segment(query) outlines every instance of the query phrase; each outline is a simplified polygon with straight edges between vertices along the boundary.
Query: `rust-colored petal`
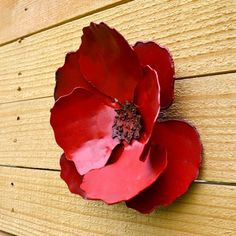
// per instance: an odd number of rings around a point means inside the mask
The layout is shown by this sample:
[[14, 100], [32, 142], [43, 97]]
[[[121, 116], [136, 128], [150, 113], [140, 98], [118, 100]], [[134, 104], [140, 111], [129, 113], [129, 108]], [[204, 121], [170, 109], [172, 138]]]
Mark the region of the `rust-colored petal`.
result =
[[109, 204], [111, 204], [130, 199], [136, 195], [141, 191], [151, 185], [157, 178], [162, 172], [165, 168], [167, 163], [166, 157], [166, 153], [164, 149], [160, 149], [157, 145], [153, 146], [148, 153], [144, 161], [139, 160], [140, 155], [143, 151], [144, 145], [136, 141], [131, 145], [126, 146], [119, 159], [115, 163], [108, 165], [103, 168], [90, 171], [84, 177], [83, 181], [81, 185], [81, 189], [85, 191], [85, 198], [90, 199], [99, 199]]
[[160, 87], [160, 97], [161, 107], [162, 109], [167, 108], [171, 105], [173, 100], [174, 94], [174, 84], [175, 76], [174, 63], [169, 51], [165, 48], [155, 43], [156, 42], [149, 42], [137, 42], [133, 47], [142, 65], [148, 65], [157, 71]]
[[164, 147], [167, 151], [167, 157], [168, 163], [167, 167], [157, 180], [155, 183], [134, 198], [127, 202], [127, 206], [135, 209], [143, 213], [149, 213], [159, 206], [165, 206], [170, 204], [177, 198], [186, 192], [193, 180], [197, 178], [199, 172], [199, 168], [201, 160], [202, 150], [202, 146], [196, 129], [184, 121], [171, 120], [163, 122], [156, 123], [153, 133], [152, 139], [152, 143], [154, 143]]
[[103, 97], [81, 88], [77, 88], [69, 95], [58, 99], [51, 111], [51, 124], [54, 130], [55, 137], [57, 142], [63, 149], [67, 159], [73, 160], [78, 172], [82, 175], [92, 169], [103, 167], [106, 163], [114, 147], [118, 144], [118, 140], [112, 139], [112, 127], [116, 113], [113, 108], [107, 105]]
[[114, 29], [109, 28], [106, 24], [102, 23], [99, 24], [91, 23], [89, 27], [85, 27], [83, 30], [82, 43], [80, 49], [80, 56], [79, 60], [81, 71], [85, 78], [87, 80], [93, 84], [98, 90], [107, 95], [117, 99], [121, 102], [132, 101], [135, 88], [142, 74], [141, 67], [135, 53], [121, 34], [120, 34]]

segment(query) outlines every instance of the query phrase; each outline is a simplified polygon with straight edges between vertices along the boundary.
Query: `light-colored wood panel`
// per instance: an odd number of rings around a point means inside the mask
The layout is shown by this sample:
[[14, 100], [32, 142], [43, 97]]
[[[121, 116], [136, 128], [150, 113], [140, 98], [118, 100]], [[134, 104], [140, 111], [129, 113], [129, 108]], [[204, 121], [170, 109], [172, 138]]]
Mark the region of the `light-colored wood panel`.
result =
[[[166, 119], [174, 118], [179, 119], [185, 119], [193, 123], [199, 130], [204, 149], [204, 157], [201, 172], [200, 179], [216, 181], [232, 182], [236, 182], [236, 158], [236, 108], [236, 73], [229, 74], [180, 80], [176, 81], [175, 92], [176, 90], [176, 98], [174, 103], [170, 109], [161, 115]], [[40, 99], [11, 103], [0, 105], [0, 164], [44, 168], [59, 169], [58, 162], [61, 150], [55, 143], [52, 130], [49, 123], [50, 109], [53, 104], [53, 98], [45, 98]]]
[[[202, 0], [196, 1], [192, 0], [170, 1], [137, 0], [88, 16], [31, 36], [26, 38], [19, 42], [16, 42], [0, 47], [0, 103], [48, 96], [53, 94], [55, 72], [57, 68], [63, 64], [64, 59], [66, 52], [75, 50], [79, 47], [82, 28], [87, 25], [92, 21], [99, 22], [104, 21], [121, 32], [128, 40], [132, 44], [139, 40], [153, 40], [169, 47], [174, 57], [177, 73], [177, 77], [183, 77], [236, 70], [236, 32], [235, 28], [236, 18], [236, 2], [233, 0], [218, 0], [206, 1]], [[20, 85], [21, 91], [16, 90]]]
[[43, 0], [39, 1], [35, 0], [2, 0], [0, 6], [1, 17], [0, 26], [0, 45], [7, 42], [38, 31], [60, 23], [76, 17], [81, 17], [84, 15], [104, 7], [108, 7], [113, 4], [118, 3], [125, 2], [127, 1], [115, 0], [85, 0], [81, 1], [75, 0], [49, 0], [51, 1]]
[[199, 184], [194, 184], [190, 189], [188, 193], [171, 206], [165, 209], [158, 210], [150, 215], [142, 215], [130, 209], [128, 209], [122, 204], [108, 206], [100, 202], [92, 201], [86, 201], [70, 193], [65, 184], [60, 178], [58, 172], [0, 167], [0, 225], [3, 230], [19, 235], [113, 235], [127, 235], [131, 236], [140, 235], [158, 235], [187, 236], [202, 235], [206, 236], [217, 235], [224, 235], [233, 236], [236, 232], [236, 210], [235, 206], [236, 196], [236, 187], [230, 186], [222, 186]]

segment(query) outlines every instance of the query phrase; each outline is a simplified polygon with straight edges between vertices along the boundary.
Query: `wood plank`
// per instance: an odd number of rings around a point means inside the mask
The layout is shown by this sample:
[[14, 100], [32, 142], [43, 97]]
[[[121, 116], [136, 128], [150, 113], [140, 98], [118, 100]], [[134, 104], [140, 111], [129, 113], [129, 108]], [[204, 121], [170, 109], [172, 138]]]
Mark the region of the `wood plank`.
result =
[[46, 0], [37, 1], [39, 0], [17, 0], [19, 1], [11, 0], [2, 0], [0, 6], [1, 17], [0, 26], [0, 44], [2, 44], [16, 39], [26, 35], [31, 34], [38, 31], [63, 22], [76, 17], [82, 17], [82, 16], [95, 11], [102, 8], [111, 6], [113, 4], [117, 3], [126, 2], [119, 0], [85, 0], [81, 1], [73, 0], [59, 0], [61, 1], [53, 0], [48, 1]]
[[[236, 32], [235, 28], [236, 16], [236, 2], [233, 0], [217, 0], [207, 1], [201, 0], [197, 1], [193, 0], [169, 1], [154, 0], [137, 0], [88, 16], [28, 37], [18, 42], [14, 42], [10, 44], [0, 47], [0, 103], [34, 98], [45, 97], [53, 94], [54, 80], [54, 75], [57, 68], [63, 64], [64, 59], [66, 52], [75, 50], [79, 47], [82, 28], [87, 25], [92, 21], [99, 22], [104, 21], [121, 32], [128, 40], [132, 44], [139, 40], [153, 40], [169, 47], [173, 55], [175, 61], [177, 73], [177, 77], [185, 77], [205, 74], [220, 73], [227, 71], [235, 71], [236, 67]], [[21, 89], [17, 89], [20, 85]]]
[[20, 169], [16, 168], [6, 168], [0, 167], [0, 228], [8, 232], [19, 235], [113, 235], [127, 235], [131, 236], [138, 235], [158, 235], [162, 236], [167, 235], [180, 236], [202, 235], [206, 236], [219, 235], [224, 235], [233, 236], [236, 232], [236, 210], [235, 206], [236, 196], [236, 187], [219, 185], [194, 184], [186, 195], [180, 199], [174, 204], [167, 208], [159, 210], [149, 215], [142, 215], [132, 210], [125, 207], [123, 203], [118, 205], [108, 206], [100, 202], [94, 201], [86, 201], [77, 196], [70, 193], [65, 184], [59, 177], [59, 173], [50, 171]]
[[[236, 77], [236, 73], [229, 74], [180, 80], [176, 81], [175, 92], [176, 90], [176, 97], [175, 102], [171, 108], [161, 115], [166, 119], [170, 118], [185, 119], [191, 122], [198, 128], [204, 147], [204, 158], [201, 171], [200, 179], [215, 181], [233, 182], [236, 183], [236, 158], [236, 129], [236, 85], [235, 81]], [[50, 108], [53, 104], [53, 98], [45, 98], [0, 105], [0, 164], [18, 166], [59, 169], [58, 162], [61, 150], [55, 143], [52, 131], [49, 122]]]

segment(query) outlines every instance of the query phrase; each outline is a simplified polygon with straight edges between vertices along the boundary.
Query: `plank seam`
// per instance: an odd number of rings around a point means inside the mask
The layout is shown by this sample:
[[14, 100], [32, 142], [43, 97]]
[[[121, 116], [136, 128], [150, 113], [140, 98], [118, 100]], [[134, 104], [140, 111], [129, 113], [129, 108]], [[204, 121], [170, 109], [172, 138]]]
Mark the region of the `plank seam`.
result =
[[[236, 182], [230, 182], [218, 181], [198, 180], [194, 180], [196, 181], [192, 181], [197, 184], [215, 185], [231, 186], [235, 186], [236, 188]], [[8, 168], [25, 169], [36, 170], [43, 171], [47, 171], [60, 172], [60, 170], [58, 169], [43, 168], [35, 167], [18, 166], [10, 165], [6, 165], [0, 164], [0, 167]]]
[[176, 80], [188, 79], [199, 78], [203, 77], [212, 76], [227, 74], [231, 74], [236, 73], [236, 69], [232, 70], [226, 71], [223, 71], [210, 73], [202, 74], [188, 76], [184, 76], [176, 78]]
[[[196, 75], [191, 76], [181, 77], [175, 78], [176, 81], [181, 80], [191, 79], [195, 79], [204, 77], [213, 76], [229, 74], [233, 74], [236, 73], [236, 70], [233, 70], [229, 71], [225, 71], [213, 73], [209, 73]], [[49, 96], [38, 97], [27, 99], [16, 100], [5, 102], [0, 102], [0, 105], [15, 103], [22, 102], [31, 101], [40, 99], [51, 98], [54, 96], [52, 95], [47, 95]]]
[[39, 33], [46, 31], [55, 27], [57, 27], [63, 25], [72, 21], [86, 17], [97, 13], [100, 12], [116, 7], [127, 3], [130, 2], [135, 1], [133, 0], [121, 0], [121, 1], [114, 3], [112, 3], [94, 10], [91, 10], [87, 12], [71, 18], [52, 25], [41, 29], [31, 33], [24, 35], [21, 36], [11, 40], [7, 41], [3, 43], [0, 43], [0, 47], [17, 41], [22, 41], [23, 39]]

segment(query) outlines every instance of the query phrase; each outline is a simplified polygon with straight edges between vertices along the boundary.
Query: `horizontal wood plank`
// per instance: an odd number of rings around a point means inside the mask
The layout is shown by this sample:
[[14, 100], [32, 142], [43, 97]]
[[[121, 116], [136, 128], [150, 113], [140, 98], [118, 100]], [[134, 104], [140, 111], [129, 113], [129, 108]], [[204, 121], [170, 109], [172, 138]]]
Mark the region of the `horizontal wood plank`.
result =
[[[200, 179], [215, 181], [233, 182], [236, 183], [236, 158], [235, 160], [236, 152], [236, 102], [236, 73], [229, 74], [190, 79], [178, 80], [175, 87], [176, 95], [175, 101], [171, 108], [163, 113], [162, 117], [166, 119], [185, 119], [194, 124], [199, 130], [204, 149], [204, 155], [201, 172]], [[59, 169], [58, 161], [62, 151], [55, 143], [52, 130], [49, 123], [50, 109], [53, 105], [53, 98], [45, 98], [40, 99], [4, 104], [0, 104], [0, 164], [16, 166], [22, 166], [42, 168]]]
[[186, 195], [179, 199], [174, 204], [167, 208], [159, 210], [149, 215], [142, 215], [130, 209], [128, 209], [122, 204], [108, 206], [100, 202], [94, 201], [86, 201], [77, 196], [70, 193], [65, 184], [59, 177], [59, 172], [20, 169], [16, 168], [6, 168], [0, 167], [0, 228], [11, 233], [24, 236], [29, 235], [120, 235], [127, 235], [131, 236], [138, 235], [166, 235], [178, 236], [205, 235], [203, 236], [222, 235], [233, 236], [236, 232], [236, 210], [235, 206], [236, 196], [236, 186], [223, 186], [200, 184], [194, 184]]
[[19, 41], [0, 47], [0, 103], [51, 96], [53, 93], [55, 70], [62, 65], [65, 57], [66, 52], [75, 50], [79, 48], [82, 28], [88, 25], [91, 21], [98, 22], [104, 21], [118, 30], [126, 37], [128, 41], [132, 44], [139, 40], [153, 40], [167, 46], [173, 54], [176, 66], [177, 73], [177, 77], [184, 77], [215, 73], [222, 73], [226, 71], [232, 71], [236, 70], [236, 32], [235, 28], [236, 18], [236, 2], [233, 0], [215, 0], [209, 1], [199, 0], [163, 1], [159, 0], [155, 1], [151, 0], [137, 0], [79, 19], [31, 36]]
[[61, 1], [53, 0], [48, 1], [46, 0], [37, 1], [39, 0], [20, 0], [16, 1], [2, 0], [0, 6], [1, 17], [0, 26], [0, 44], [8, 42], [24, 36], [52, 26], [76, 17], [81, 17], [100, 8], [108, 7], [109, 5], [117, 3], [122, 2], [121, 0], [85, 0], [81, 1], [75, 0], [59, 0]]

